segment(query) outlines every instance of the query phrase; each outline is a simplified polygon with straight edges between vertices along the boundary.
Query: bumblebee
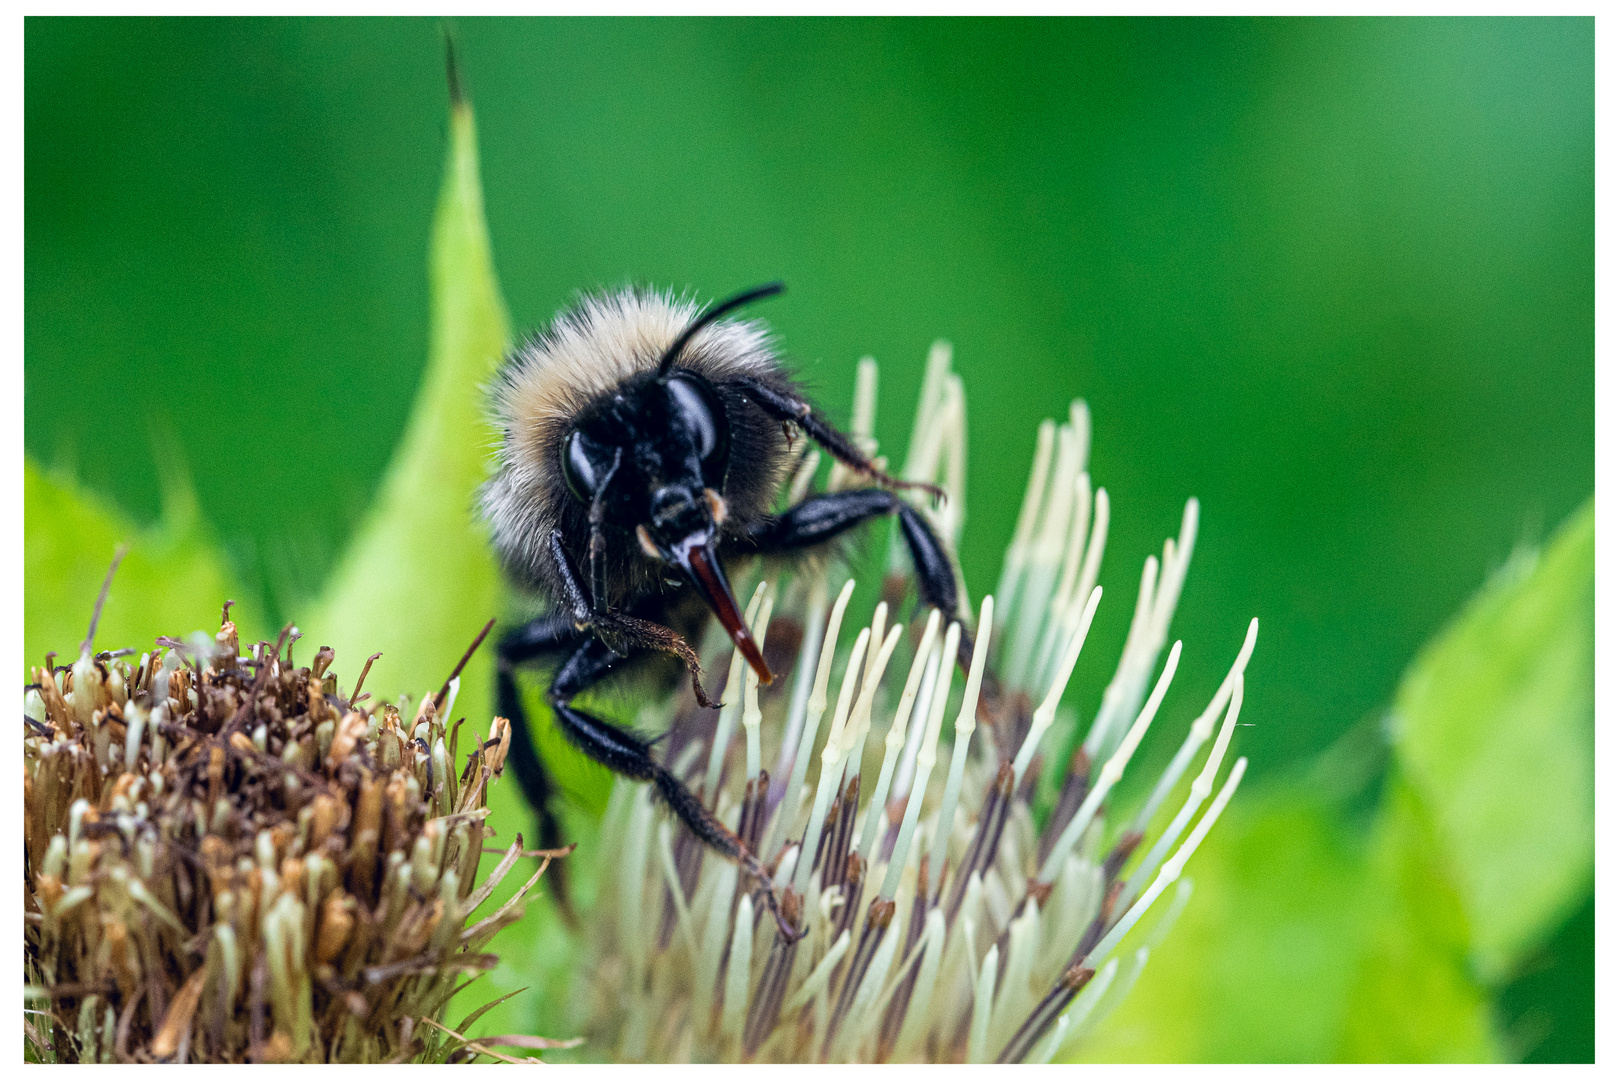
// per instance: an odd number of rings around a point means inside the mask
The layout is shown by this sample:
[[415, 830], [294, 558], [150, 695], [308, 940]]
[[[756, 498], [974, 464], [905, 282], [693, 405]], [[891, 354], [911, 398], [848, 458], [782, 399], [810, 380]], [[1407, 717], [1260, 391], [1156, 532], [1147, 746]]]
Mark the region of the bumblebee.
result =
[[[896, 492], [911, 485], [889, 476], [813, 406], [777, 354], [762, 323], [724, 318], [740, 307], [783, 291], [779, 282], [744, 292], [707, 309], [654, 292], [634, 289], [587, 296], [509, 354], [492, 384], [491, 403], [501, 435], [495, 472], [480, 491], [480, 504], [499, 558], [513, 582], [547, 600], [546, 613], [504, 635], [498, 647], [497, 708], [513, 722], [509, 764], [540, 818], [542, 837], [549, 847], [562, 841], [552, 807], [553, 785], [531, 738], [514, 675], [518, 666], [547, 660], [555, 664], [548, 696], [557, 727], [579, 751], [618, 774], [655, 785], [657, 795], [703, 842], [760, 881], [773, 912], [777, 906], [760, 861], [652, 751], [655, 739], [574, 707], [574, 697], [657, 653], [673, 654], [690, 668], [695, 695], [706, 706], [696, 654], [686, 639], [711, 611], [764, 684], [773, 678], [730, 589], [729, 568], [748, 557], [800, 557], [877, 517], [896, 516], [915, 569], [921, 601], [953, 619], [958, 606], [950, 557], [924, 517]], [[870, 482], [870, 487], [808, 497], [782, 513], [772, 512], [792, 463], [793, 428]]]

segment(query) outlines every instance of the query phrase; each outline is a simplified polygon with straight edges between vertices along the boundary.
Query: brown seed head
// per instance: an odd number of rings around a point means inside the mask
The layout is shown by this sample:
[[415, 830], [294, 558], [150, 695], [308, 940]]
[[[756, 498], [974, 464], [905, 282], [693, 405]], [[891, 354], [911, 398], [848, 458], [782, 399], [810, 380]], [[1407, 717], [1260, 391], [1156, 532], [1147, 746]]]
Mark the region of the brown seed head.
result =
[[[383, 708], [375, 736], [363, 705], [339, 715], [326, 698], [336, 687], [331, 649], [318, 651], [313, 667], [296, 669], [267, 642], [241, 658], [237, 628], [227, 622], [215, 636], [201, 675], [172, 661], [180, 639], [165, 639], [139, 664], [84, 655], [70, 672], [36, 671], [38, 690], [25, 693], [25, 979], [49, 1006], [25, 1016], [37, 1054], [61, 1061], [185, 1058], [189, 1061], [440, 1060], [461, 1042], [415, 1039], [409, 1031], [439, 1016], [462, 975], [494, 963], [483, 950], [497, 925], [462, 943], [478, 859], [487, 838], [487, 781], [501, 766], [512, 734], [504, 720], [495, 725], [469, 782], [458, 787], [446, 764], [406, 744], [395, 708]], [[420, 710], [432, 746], [451, 743], [431, 702]], [[458, 818], [447, 824], [424, 799], [430, 768], [442, 811], [453, 795]], [[517, 861], [518, 845], [502, 863], [501, 876]], [[478, 889], [487, 897], [498, 877]]]

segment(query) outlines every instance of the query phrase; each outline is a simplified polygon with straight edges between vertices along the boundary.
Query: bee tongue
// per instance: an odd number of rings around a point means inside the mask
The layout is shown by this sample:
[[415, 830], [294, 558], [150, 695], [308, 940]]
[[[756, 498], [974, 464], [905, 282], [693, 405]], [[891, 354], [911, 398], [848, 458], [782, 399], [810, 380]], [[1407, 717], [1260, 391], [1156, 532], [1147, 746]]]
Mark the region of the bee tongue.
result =
[[761, 683], [767, 685], [773, 682], [774, 677], [768, 668], [757, 644], [749, 632], [726, 579], [710, 544], [693, 544], [685, 549], [684, 558], [677, 560], [724, 627], [743, 656], [757, 674]]

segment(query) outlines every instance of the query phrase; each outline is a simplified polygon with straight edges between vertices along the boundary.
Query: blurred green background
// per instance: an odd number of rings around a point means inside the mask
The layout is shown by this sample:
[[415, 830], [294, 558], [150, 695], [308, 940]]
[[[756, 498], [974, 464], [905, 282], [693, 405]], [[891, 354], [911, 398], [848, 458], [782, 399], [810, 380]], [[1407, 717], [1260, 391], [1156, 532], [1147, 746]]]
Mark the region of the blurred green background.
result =
[[[1342, 737], [1376, 723], [1412, 655], [1519, 543], [1542, 538], [1593, 490], [1593, 22], [1560, 19], [1404, 21], [479, 21], [455, 23], [466, 87], [476, 105], [495, 264], [517, 329], [540, 325], [579, 288], [632, 281], [688, 288], [707, 298], [780, 276], [791, 291], [762, 310], [834, 416], [846, 415], [857, 356], [881, 362], [878, 437], [902, 447], [929, 342], [947, 337], [967, 386], [971, 440], [963, 569], [974, 596], [994, 585], [1039, 422], [1084, 395], [1096, 421], [1092, 473], [1114, 498], [1105, 588], [1130, 596], [1143, 558], [1173, 532], [1188, 494], [1203, 500], [1203, 528], [1174, 633], [1187, 639], [1183, 680], [1216, 683], [1250, 614], [1262, 620], [1240, 744], [1260, 778], [1293, 775]], [[403, 425], [423, 367], [427, 329], [426, 241], [445, 145], [442, 25], [431, 21], [27, 20], [25, 447], [144, 522], [158, 518], [165, 455], [190, 471], [199, 509], [268, 627], [295, 616], [318, 589], [370, 499]], [[1500, 1005], [1552, 1017], [1523, 1052], [1543, 1058], [1590, 1058], [1590, 903], [1503, 993]], [[1076, 678], [1100, 687], [1118, 652], [1088, 649]], [[1097, 640], [1122, 642], [1129, 606], [1103, 603]], [[1162, 730], [1143, 753], [1166, 756], [1176, 735]]]

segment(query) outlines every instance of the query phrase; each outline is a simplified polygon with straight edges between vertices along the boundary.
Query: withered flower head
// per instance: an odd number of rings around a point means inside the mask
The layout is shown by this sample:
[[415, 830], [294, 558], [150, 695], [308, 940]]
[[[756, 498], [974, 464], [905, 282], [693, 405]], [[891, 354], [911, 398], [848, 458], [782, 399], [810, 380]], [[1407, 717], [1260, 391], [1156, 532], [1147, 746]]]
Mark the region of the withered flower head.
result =
[[228, 607], [218, 634], [167, 639], [131, 664], [132, 650], [93, 652], [94, 627], [72, 666], [36, 668], [25, 696], [25, 973], [31, 1057], [59, 1061], [358, 1062], [431, 1061], [505, 1055], [493, 1045], [537, 1048], [555, 1044], [532, 1035], [475, 1041], [440, 1024], [447, 999], [497, 960], [485, 947], [499, 930], [517, 919], [551, 854], [506, 904], [469, 927], [468, 919], [524, 854], [519, 836], [481, 886], [473, 886], [486, 834], [488, 785], [500, 774], [511, 732], [501, 718], [483, 741], [449, 722], [458, 681], [425, 698], [408, 723], [394, 705], [367, 706], [358, 686], [345, 698], [324, 647], [306, 668], [292, 665], [290, 634], [241, 654]]

